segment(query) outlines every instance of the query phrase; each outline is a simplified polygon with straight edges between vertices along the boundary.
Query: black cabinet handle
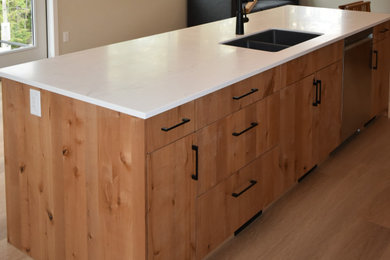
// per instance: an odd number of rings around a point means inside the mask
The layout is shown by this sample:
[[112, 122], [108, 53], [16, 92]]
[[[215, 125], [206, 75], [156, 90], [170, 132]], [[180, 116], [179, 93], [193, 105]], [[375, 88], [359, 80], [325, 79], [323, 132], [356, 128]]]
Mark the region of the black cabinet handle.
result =
[[244, 130], [238, 133], [237, 132], [233, 132], [232, 135], [235, 136], [239, 136], [244, 133], [257, 126], [258, 124], [257, 122], [253, 122], [252, 121], [251, 126]]
[[375, 70], [379, 69], [378, 68], [378, 52], [379, 51], [375, 50], [372, 52], [374, 53], [376, 57], [375, 62], [375, 66], [372, 68]]
[[390, 30], [387, 28], [384, 29], [379, 32], [381, 33], [385, 33]]
[[190, 122], [190, 119], [186, 118], [184, 118], [181, 120], [183, 121], [173, 126], [168, 128], [166, 127], [161, 128], [161, 130], [167, 132], [171, 130], [187, 123]]
[[258, 91], [258, 89], [256, 88], [252, 88], [251, 91], [241, 96], [233, 96], [233, 100], [238, 100], [254, 93]]
[[258, 182], [255, 180], [250, 180], [250, 185], [244, 189], [240, 192], [238, 193], [232, 193], [232, 196], [236, 198], [238, 197], [248, 190], [256, 184]]
[[317, 85], [319, 86], [318, 93], [318, 97], [319, 97], [317, 101], [317, 104], [321, 104], [322, 98], [322, 82], [321, 80], [317, 80]]
[[195, 174], [194, 174], [191, 176], [193, 180], [198, 180], [198, 149], [199, 151], [198, 146], [194, 145], [192, 145], [192, 150], [195, 151]]
[[314, 78], [313, 80], [313, 84], [316, 88], [315, 100], [314, 101], [312, 104], [313, 106], [317, 106], [318, 104], [318, 80], [317, 82]]

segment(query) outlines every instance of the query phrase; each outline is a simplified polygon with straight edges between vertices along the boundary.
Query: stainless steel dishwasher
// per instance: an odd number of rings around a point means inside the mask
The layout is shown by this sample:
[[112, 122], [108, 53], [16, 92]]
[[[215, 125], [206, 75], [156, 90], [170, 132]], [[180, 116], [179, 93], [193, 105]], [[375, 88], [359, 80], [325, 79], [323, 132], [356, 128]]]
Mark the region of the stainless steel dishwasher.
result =
[[370, 120], [371, 90], [371, 77], [372, 55], [372, 37], [373, 39], [372, 29], [370, 29], [357, 34], [356, 34], [345, 39], [344, 54], [343, 90], [343, 98], [342, 121], [341, 138], [344, 140], [351, 136]]

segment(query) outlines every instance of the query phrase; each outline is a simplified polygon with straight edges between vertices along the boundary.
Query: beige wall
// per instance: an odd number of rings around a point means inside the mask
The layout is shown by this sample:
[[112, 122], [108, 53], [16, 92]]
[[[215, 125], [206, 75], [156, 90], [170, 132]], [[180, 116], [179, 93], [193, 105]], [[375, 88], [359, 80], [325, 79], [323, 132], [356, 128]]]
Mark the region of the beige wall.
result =
[[[321, 7], [336, 8], [340, 5], [352, 2], [359, 1], [357, 0], [300, 0], [300, 4], [302, 5], [313, 6]], [[371, 0], [371, 6], [372, 12], [385, 13], [390, 13], [390, 0]]]
[[[59, 44], [59, 53], [62, 54], [95, 47], [126, 40], [186, 27], [186, 0], [158, 0], [148, 1], [152, 3], [149, 8], [146, 0], [58, 0], [58, 22]], [[69, 32], [69, 42], [63, 42], [63, 32]]]

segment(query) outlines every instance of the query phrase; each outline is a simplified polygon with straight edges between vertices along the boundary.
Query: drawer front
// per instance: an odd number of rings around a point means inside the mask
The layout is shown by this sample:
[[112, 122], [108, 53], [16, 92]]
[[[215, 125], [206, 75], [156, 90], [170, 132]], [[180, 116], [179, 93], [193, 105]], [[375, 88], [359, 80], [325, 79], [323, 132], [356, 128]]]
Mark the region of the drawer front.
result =
[[194, 108], [194, 101], [180, 106], [146, 120], [146, 148], [147, 152], [151, 152], [157, 149], [183, 137], [195, 131]]
[[200, 130], [197, 134], [197, 141], [199, 149], [199, 164], [198, 195], [202, 194], [244, 166], [257, 157], [277, 144], [279, 140], [279, 91], [271, 96], [246, 107]]
[[[268, 176], [279, 175], [280, 170], [279, 165], [279, 148], [277, 147], [255, 160], [239, 171], [235, 173], [230, 177], [197, 199], [197, 258], [199, 259], [204, 257], [230, 236], [264, 207], [266, 198], [267, 202], [271, 196], [263, 192], [267, 184], [263, 176]], [[272, 191], [272, 188], [267, 188], [268, 192]]]
[[254, 103], [272, 94], [276, 91], [280, 89], [280, 67], [276, 67], [237, 83], [201, 98], [197, 100], [195, 105], [196, 113], [196, 120], [197, 124], [196, 128], [199, 129], [204, 127], [246, 106]]
[[375, 42], [382, 40], [390, 36], [390, 21], [381, 24], [374, 27], [373, 35], [374, 41]]
[[282, 87], [288, 86], [298, 81], [331, 64], [343, 58], [343, 41], [339, 41], [308, 54], [293, 60], [281, 65], [282, 83]]

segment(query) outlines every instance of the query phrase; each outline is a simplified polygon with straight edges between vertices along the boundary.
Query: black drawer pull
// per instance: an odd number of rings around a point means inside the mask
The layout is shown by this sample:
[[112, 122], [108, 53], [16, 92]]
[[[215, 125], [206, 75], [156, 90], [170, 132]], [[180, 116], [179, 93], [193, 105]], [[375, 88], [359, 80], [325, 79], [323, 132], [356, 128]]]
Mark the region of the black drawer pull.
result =
[[198, 180], [198, 176], [199, 178], [198, 173], [198, 146], [194, 145], [192, 145], [192, 150], [195, 151], [195, 174], [194, 174], [191, 176], [193, 180]]
[[232, 196], [236, 198], [238, 197], [248, 190], [256, 184], [258, 182], [255, 180], [250, 180], [250, 185], [244, 189], [240, 192], [238, 193], [232, 193]]
[[313, 84], [316, 88], [315, 100], [314, 101], [312, 104], [314, 106], [318, 106], [318, 80], [317, 82], [314, 78], [313, 83]]
[[319, 99], [317, 100], [317, 104], [321, 104], [322, 98], [322, 82], [321, 80], [317, 80], [317, 83], [319, 87], [318, 93]]
[[373, 66], [373, 70], [377, 70], [378, 68], [378, 52], [379, 51], [375, 50], [372, 52], [374, 53], [376, 57], [375, 58], [375, 66]]
[[258, 89], [256, 88], [252, 88], [251, 91], [241, 96], [233, 96], [233, 100], [238, 100], [254, 93], [258, 91]]
[[387, 28], [384, 29], [379, 32], [381, 33], [385, 33], [390, 30]]
[[183, 121], [173, 126], [168, 128], [166, 127], [161, 128], [161, 130], [167, 132], [171, 130], [187, 123], [190, 122], [190, 119], [186, 118], [184, 118], [181, 120]]
[[251, 126], [244, 130], [238, 133], [237, 132], [233, 132], [232, 135], [235, 136], [239, 136], [244, 133], [257, 126], [258, 124], [257, 122], [253, 122], [252, 121]]

